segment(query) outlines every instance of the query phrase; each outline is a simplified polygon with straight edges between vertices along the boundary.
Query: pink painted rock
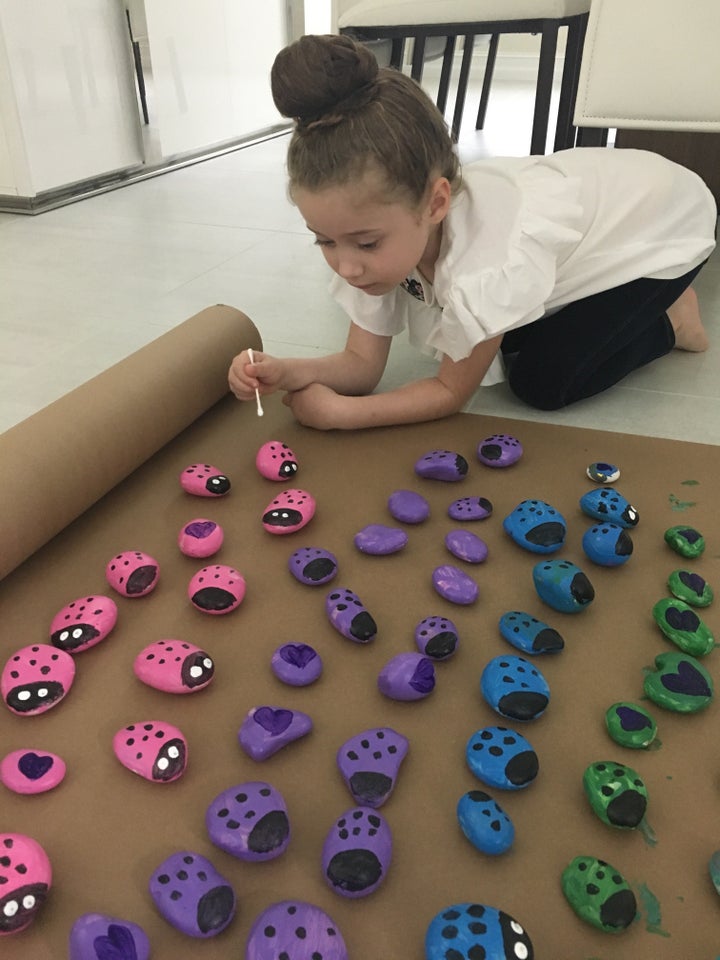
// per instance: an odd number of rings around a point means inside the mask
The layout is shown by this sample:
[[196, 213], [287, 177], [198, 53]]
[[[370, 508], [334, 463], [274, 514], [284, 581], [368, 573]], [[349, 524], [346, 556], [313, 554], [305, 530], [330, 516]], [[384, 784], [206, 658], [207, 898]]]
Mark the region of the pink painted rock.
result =
[[45, 712], [58, 704], [69, 692], [75, 678], [75, 662], [71, 655], [48, 644], [26, 646], [12, 654], [6, 663], [0, 676], [0, 692], [8, 708], [14, 713], [21, 716], [36, 715]]
[[60, 757], [50, 752], [19, 749], [7, 754], [0, 762], [0, 781], [10, 790], [19, 794], [37, 794], [51, 790], [63, 780], [66, 770], [66, 765]]
[[308, 492], [298, 489], [290, 489], [283, 491], [267, 505], [262, 517], [262, 526], [270, 533], [280, 535], [292, 533], [306, 526], [315, 514], [316, 506], [316, 501]]
[[193, 605], [203, 612], [214, 615], [220, 615], [228, 613], [235, 609], [241, 604], [246, 592], [246, 583], [242, 574], [232, 567], [225, 565], [206, 566], [199, 571], [191, 578], [188, 588], [188, 595]]
[[17, 933], [27, 928], [33, 921], [46, 900], [52, 883], [52, 871], [49, 859], [45, 851], [37, 841], [25, 835], [14, 833], [0, 833], [0, 936]]
[[135, 675], [145, 684], [161, 691], [176, 694], [184, 694], [196, 692], [205, 688], [214, 678], [214, 663], [205, 651], [193, 644], [184, 641], [169, 639], [161, 639], [144, 648], [135, 659], [133, 667]]
[[212, 556], [221, 548], [224, 538], [223, 528], [214, 521], [203, 518], [196, 518], [183, 526], [178, 536], [178, 545], [181, 552], [187, 556], [195, 558], [206, 558]]
[[79, 917], [72, 926], [69, 937], [69, 960], [150, 960], [150, 945], [148, 937], [138, 924], [111, 916], [97, 913], [86, 913]]
[[271, 756], [288, 744], [308, 734], [312, 729], [312, 720], [307, 714], [294, 710], [269, 706], [261, 706], [250, 709], [238, 733], [238, 739], [241, 747], [253, 760], [264, 760]]
[[50, 626], [50, 640], [53, 645], [71, 654], [79, 653], [99, 643], [108, 636], [116, 624], [118, 613], [117, 605], [110, 597], [100, 595], [76, 599], [64, 607], [54, 617]]
[[149, 594], [157, 585], [159, 574], [159, 568], [157, 562], [149, 555], [141, 551], [125, 551], [115, 556], [106, 566], [106, 579], [110, 586], [123, 596], [131, 598], [137, 598]]
[[274, 440], [266, 443], [261, 446], [256, 456], [256, 466], [259, 472], [264, 478], [274, 481], [287, 481], [293, 479], [298, 470], [298, 464], [296, 456], [287, 444]]
[[209, 464], [194, 464], [187, 467], [180, 475], [180, 483], [183, 490], [192, 495], [204, 497], [217, 497], [225, 495], [230, 491], [231, 483], [228, 477], [215, 467]]
[[167, 783], [178, 779], [185, 771], [188, 754], [187, 742], [181, 731], [173, 725], [160, 721], [142, 721], [128, 726], [118, 731], [113, 738], [113, 750], [120, 763], [132, 772], [152, 782]]

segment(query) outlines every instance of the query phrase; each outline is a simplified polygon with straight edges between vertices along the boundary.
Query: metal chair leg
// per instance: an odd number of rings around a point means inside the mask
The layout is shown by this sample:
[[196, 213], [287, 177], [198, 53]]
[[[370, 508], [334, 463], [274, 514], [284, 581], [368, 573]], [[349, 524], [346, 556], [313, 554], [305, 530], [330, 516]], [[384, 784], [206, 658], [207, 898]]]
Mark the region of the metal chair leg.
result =
[[565, 60], [563, 70], [554, 144], [555, 151], [574, 147], [576, 131], [572, 122], [574, 114], [583, 46], [589, 14], [584, 14], [570, 20], [568, 25]]
[[456, 36], [447, 36], [443, 59], [436, 104], [441, 113], [445, 113], [447, 103], [449, 84], [453, 62], [456, 43]]
[[555, 60], [558, 32], [558, 22], [553, 20], [545, 20], [543, 23], [533, 123], [530, 150], [530, 154], [545, 154], [546, 147]]
[[475, 127], [476, 130], [483, 129], [484, 125], [496, 58], [499, 41], [499, 34], [492, 34], [490, 39], [485, 69], [478, 112]]
[[457, 90], [451, 130], [453, 139], [457, 141], [459, 134], [466, 95], [470, 68], [474, 43], [474, 34], [466, 34], [464, 38], [463, 54]]

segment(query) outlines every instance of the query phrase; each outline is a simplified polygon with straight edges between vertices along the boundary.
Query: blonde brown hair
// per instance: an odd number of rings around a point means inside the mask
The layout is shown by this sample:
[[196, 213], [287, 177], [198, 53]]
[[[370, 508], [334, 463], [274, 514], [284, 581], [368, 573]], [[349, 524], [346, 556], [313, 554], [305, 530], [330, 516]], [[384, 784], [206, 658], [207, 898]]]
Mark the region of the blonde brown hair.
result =
[[446, 123], [435, 105], [415, 81], [393, 68], [379, 68], [372, 51], [346, 36], [318, 36], [308, 35], [285, 48], [276, 56], [271, 72], [271, 90], [276, 107], [282, 115], [294, 119], [295, 129], [289, 146], [287, 161], [291, 193], [296, 186], [313, 191], [358, 180], [370, 171], [379, 171], [390, 196], [400, 195], [414, 206], [420, 203], [433, 176], [444, 176], [456, 187], [459, 177], [459, 164]]

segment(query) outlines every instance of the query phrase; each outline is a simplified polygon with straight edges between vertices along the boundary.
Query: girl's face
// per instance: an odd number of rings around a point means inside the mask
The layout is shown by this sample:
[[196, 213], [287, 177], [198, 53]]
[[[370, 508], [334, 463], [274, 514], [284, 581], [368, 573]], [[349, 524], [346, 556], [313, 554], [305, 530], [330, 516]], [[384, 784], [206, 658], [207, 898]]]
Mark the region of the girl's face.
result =
[[431, 186], [418, 208], [412, 208], [405, 202], [384, 200], [373, 177], [367, 176], [358, 183], [328, 187], [318, 191], [295, 188], [293, 198], [330, 267], [352, 286], [370, 295], [379, 296], [393, 290], [419, 265], [431, 273], [439, 250], [440, 226], [449, 206], [450, 188], [446, 178], [438, 178]]

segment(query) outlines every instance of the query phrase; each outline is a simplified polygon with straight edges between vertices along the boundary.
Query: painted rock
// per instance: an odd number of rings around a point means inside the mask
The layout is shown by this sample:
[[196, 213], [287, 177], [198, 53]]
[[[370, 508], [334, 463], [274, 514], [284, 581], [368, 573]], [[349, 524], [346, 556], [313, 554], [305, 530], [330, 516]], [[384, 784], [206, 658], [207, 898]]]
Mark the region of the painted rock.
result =
[[288, 562], [288, 569], [298, 582], [312, 586], [318, 586], [329, 582], [337, 575], [338, 569], [337, 559], [333, 553], [322, 548], [314, 547], [303, 547], [292, 553]]
[[245, 960], [275, 960], [280, 957], [292, 960], [349, 960], [346, 946], [338, 927], [328, 914], [315, 905], [296, 900], [273, 903], [257, 917], [251, 927], [245, 950]]
[[647, 789], [640, 775], [632, 768], [614, 761], [599, 761], [589, 765], [583, 775], [583, 788], [593, 810], [600, 820], [610, 826], [626, 829], [633, 829], [639, 826], [645, 815], [648, 799]]
[[665, 598], [657, 602], [652, 609], [653, 618], [664, 635], [670, 640], [683, 652], [695, 657], [700, 657], [709, 653], [714, 647], [715, 643], [713, 635], [705, 623], [690, 606], [681, 600]]
[[366, 896], [373, 892], [384, 880], [390, 865], [392, 856], [392, 836], [390, 828], [383, 815], [371, 808], [356, 806], [345, 812], [335, 823], [328, 833], [324, 842], [321, 857], [323, 874], [330, 888], [337, 893], [348, 898], [356, 898]]
[[434, 450], [426, 454], [417, 460], [414, 468], [417, 475], [425, 479], [432, 479], [449, 482], [456, 482], [464, 479], [468, 472], [468, 464], [465, 458], [458, 453], [447, 450]]
[[531, 655], [560, 652], [564, 647], [564, 640], [559, 632], [544, 622], [522, 611], [508, 611], [499, 619], [499, 629], [502, 636], [514, 647], [527, 654]]
[[7, 707], [18, 716], [29, 716], [43, 713], [57, 705], [71, 689], [76, 671], [74, 659], [71, 655], [48, 644], [25, 646], [12, 654], [6, 663], [0, 676], [0, 692]]
[[1, 832], [0, 837], [0, 936], [14, 934], [27, 928], [33, 921], [44, 904], [52, 884], [52, 868], [46, 852], [36, 840], [22, 834]]
[[278, 679], [287, 684], [298, 687], [306, 686], [313, 683], [321, 676], [323, 667], [322, 660], [314, 648], [307, 644], [301, 643], [286, 643], [277, 648], [274, 652], [271, 659], [271, 670]]
[[472, 790], [462, 796], [457, 805], [456, 812], [459, 824], [464, 835], [475, 848], [488, 855], [500, 855], [510, 849], [514, 841], [515, 833], [514, 825], [508, 816], [488, 793], [478, 790]]
[[596, 564], [609, 567], [623, 565], [629, 560], [633, 550], [633, 543], [628, 531], [614, 523], [601, 523], [589, 528], [584, 534], [582, 540], [582, 548], [587, 557]]
[[202, 568], [191, 579], [188, 586], [188, 596], [194, 607], [202, 612], [214, 615], [222, 615], [231, 612], [241, 604], [246, 592], [246, 583], [243, 575], [232, 567], [225, 565], [214, 565]]
[[709, 861], [708, 867], [711, 879], [716, 890], [720, 895], [720, 850], [713, 853]]
[[307, 714], [294, 710], [264, 705], [253, 708], [247, 713], [238, 733], [238, 741], [243, 750], [254, 760], [261, 761], [270, 757], [287, 745], [305, 736], [312, 730], [313, 724], [311, 719]]
[[585, 574], [572, 561], [562, 560], [547, 560], [536, 564], [533, 569], [533, 580], [538, 596], [548, 605], [559, 612], [576, 613], [586, 608], [592, 601], [595, 595], [594, 588]]
[[178, 547], [184, 555], [194, 558], [206, 558], [216, 554], [223, 544], [224, 536], [222, 527], [214, 521], [204, 518], [196, 518], [184, 525], [178, 534]]
[[408, 543], [408, 534], [403, 530], [380, 524], [370, 524], [365, 527], [354, 536], [354, 544], [357, 549], [364, 553], [372, 555], [388, 555], [401, 551]]
[[513, 655], [503, 655], [491, 659], [482, 671], [480, 682], [482, 695], [490, 707], [501, 715], [511, 720], [528, 721], [539, 718], [544, 712], [548, 705], [550, 697], [550, 689], [542, 673], [526, 659]]
[[620, 745], [633, 749], [645, 749], [654, 741], [657, 734], [657, 725], [655, 720], [645, 708], [638, 704], [621, 701], [611, 705], [605, 713], [605, 724], [611, 738]]
[[208, 497], [216, 497], [225, 495], [230, 491], [231, 483], [228, 477], [214, 466], [207, 464], [194, 464], [187, 467], [180, 475], [180, 485], [184, 491], [195, 496]]
[[556, 552], [564, 545], [567, 530], [564, 518], [554, 507], [540, 500], [523, 500], [503, 521], [503, 529], [520, 546], [533, 553], [546, 554]]
[[445, 537], [445, 545], [449, 552], [457, 558], [469, 563], [478, 564], [484, 562], [488, 555], [488, 546], [480, 537], [469, 531], [463, 530], [455, 530], [449, 532]]
[[459, 641], [458, 629], [453, 622], [447, 618], [440, 616], [430, 616], [419, 622], [415, 629], [415, 642], [420, 652], [434, 660], [446, 660], [456, 652]]
[[24, 750], [20, 749], [7, 754], [0, 762], [0, 781], [10, 790], [19, 794], [37, 794], [51, 790], [63, 781], [66, 771], [66, 765], [60, 757], [53, 753], [45, 751]]
[[286, 804], [279, 791], [264, 781], [251, 781], [229, 787], [217, 796], [207, 808], [205, 822], [210, 840], [218, 847], [233, 856], [245, 861], [266, 861], [280, 856], [287, 848], [290, 838], [290, 829]]
[[605, 861], [591, 856], [578, 856], [563, 870], [561, 878], [561, 889], [570, 906], [580, 918], [598, 929], [609, 932], [620, 932], [628, 928], [634, 920], [637, 912], [637, 905], [635, 895], [621, 873]]
[[295, 455], [288, 445], [279, 441], [268, 441], [259, 448], [256, 457], [256, 466], [259, 472], [264, 478], [275, 481], [287, 481], [293, 479], [298, 471], [299, 465]]
[[236, 895], [231, 885], [205, 856], [189, 851], [182, 851], [169, 856], [152, 874], [149, 883], [149, 893], [159, 912], [169, 924], [184, 934], [199, 938], [209, 938], [219, 933], [229, 925], [236, 912]]
[[113, 750], [120, 763], [132, 772], [151, 782], [168, 783], [179, 779], [186, 769], [188, 754], [187, 742], [183, 734], [176, 726], [160, 721], [142, 721], [127, 726], [118, 731], [113, 738]]
[[529, 936], [521, 925], [510, 915], [493, 907], [475, 903], [458, 903], [444, 909], [433, 918], [428, 927], [425, 939], [425, 960], [471, 960], [483, 958], [490, 960], [534, 960], [534, 951]]
[[140, 551], [125, 551], [115, 556], [106, 566], [106, 578], [109, 585], [120, 594], [125, 597], [134, 598], [145, 596], [154, 590], [157, 585], [159, 576], [159, 568], [157, 562], [149, 555]]
[[704, 578], [698, 574], [687, 570], [681, 569], [672, 572], [668, 579], [668, 587], [674, 596], [692, 606], [705, 607], [712, 603], [714, 596], [713, 590]]
[[283, 491], [269, 503], [262, 515], [262, 524], [265, 530], [272, 534], [281, 535], [289, 534], [301, 529], [307, 525], [314, 516], [316, 508], [316, 501], [310, 494], [303, 490], [297, 489], [291, 489]]
[[517, 790], [529, 786], [535, 779], [539, 770], [538, 757], [528, 741], [514, 730], [499, 726], [489, 726], [476, 731], [469, 739], [466, 749], [466, 760], [472, 773], [487, 786], [508, 790]]
[[397, 521], [412, 524], [420, 524], [430, 517], [430, 506], [427, 500], [420, 494], [413, 490], [396, 490], [390, 495], [387, 504], [391, 516]]
[[157, 690], [175, 694], [184, 694], [196, 692], [205, 688], [214, 678], [214, 664], [211, 658], [204, 650], [188, 642], [168, 639], [162, 639], [152, 643], [143, 649], [136, 657], [133, 666], [134, 673], [140, 681]]
[[136, 923], [107, 915], [96, 913], [86, 913], [79, 917], [72, 926], [69, 937], [69, 960], [149, 960], [151, 951], [149, 939], [143, 929]]
[[644, 680], [644, 691], [647, 697], [657, 705], [673, 712], [686, 713], [693, 713], [703, 710], [711, 703], [714, 693], [712, 677], [699, 661], [689, 655], [678, 652], [663, 652], [654, 659], [655, 669], [647, 673]]
[[358, 643], [367, 643], [372, 641], [377, 633], [377, 626], [373, 618], [357, 595], [347, 588], [338, 588], [330, 592], [326, 597], [326, 612], [332, 626], [344, 637]]
[[97, 644], [107, 637], [116, 625], [118, 610], [116, 603], [109, 597], [101, 595], [76, 599], [64, 607], [55, 615], [50, 625], [50, 642], [55, 646], [71, 654], [82, 652]]
[[523, 455], [523, 447], [519, 440], [509, 435], [503, 434], [496, 434], [482, 440], [479, 444], [477, 450], [477, 458], [480, 463], [490, 467], [501, 468], [510, 466], [516, 463]]
[[637, 525], [639, 521], [639, 515], [635, 507], [630, 504], [618, 491], [605, 488], [595, 488], [581, 497], [579, 503], [582, 512], [594, 519], [612, 522], [623, 528], [631, 528]]
[[474, 603], [479, 595], [479, 588], [476, 582], [468, 575], [454, 565], [445, 564], [435, 568], [432, 574], [432, 584], [437, 593], [442, 597], [453, 603], [460, 605], [468, 605]]
[[667, 529], [664, 534], [664, 541], [677, 553], [686, 558], [695, 558], [699, 556], [704, 552], [706, 544], [703, 535], [696, 529], [692, 527], [684, 525], [677, 525]]
[[339, 748], [336, 759], [339, 770], [355, 802], [361, 806], [379, 808], [387, 801], [394, 790], [401, 765], [409, 749], [409, 742], [406, 737], [389, 727], [376, 727], [364, 731], [350, 738]]
[[422, 699], [430, 695], [435, 687], [435, 671], [433, 661], [419, 652], [407, 652], [398, 654], [389, 660], [379, 673], [377, 682], [380, 692], [391, 699], [403, 701], [412, 701]]
[[487, 498], [479, 497], [467, 497], [456, 500], [451, 503], [448, 509], [448, 514], [451, 519], [459, 521], [477, 521], [486, 519], [492, 514], [493, 506], [491, 502]]
[[608, 484], [616, 482], [620, 476], [620, 469], [616, 466], [610, 463], [597, 461], [587, 466], [586, 473], [588, 478], [599, 484]]

